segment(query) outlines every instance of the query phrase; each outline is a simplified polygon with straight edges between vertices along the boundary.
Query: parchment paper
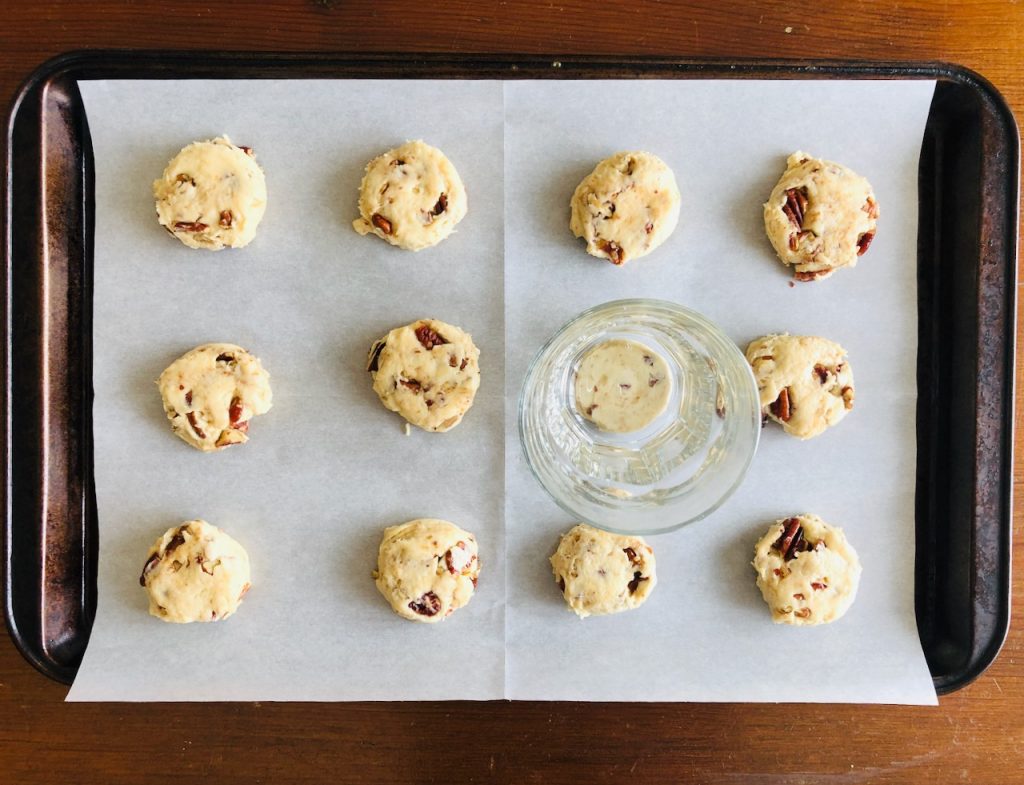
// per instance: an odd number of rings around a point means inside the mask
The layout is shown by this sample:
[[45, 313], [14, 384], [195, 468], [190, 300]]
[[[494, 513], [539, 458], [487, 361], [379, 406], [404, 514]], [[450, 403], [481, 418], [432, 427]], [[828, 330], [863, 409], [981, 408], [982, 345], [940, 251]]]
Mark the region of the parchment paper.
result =
[[[917, 164], [933, 84], [906, 82], [676, 82], [507, 83], [506, 87], [506, 285], [508, 391], [506, 396], [507, 522], [509, 569], [508, 678], [510, 697], [525, 699], [881, 702], [934, 703], [935, 695], [916, 631], [913, 601], [915, 438]], [[642, 296], [674, 300], [709, 315], [744, 351], [749, 340], [773, 332], [820, 335], [839, 342], [848, 351], [856, 385], [856, 407], [838, 426], [804, 443], [768, 425], [744, 485], [717, 512], [675, 533], [649, 538], [657, 559], [658, 586], [639, 611], [578, 622], [566, 614], [546, 561], [560, 534], [574, 523], [545, 495], [531, 475], [514, 435], [514, 393], [538, 344], [581, 309], [610, 299]], [[797, 149], [845, 164], [871, 180], [882, 211], [876, 240], [855, 269], [838, 271], [828, 280], [789, 287], [790, 272], [778, 261], [764, 234], [762, 204], [785, 167], [785, 158]], [[619, 268], [586, 256], [567, 230], [567, 205], [575, 186], [604, 156], [628, 148], [654, 151], [672, 167], [680, 184], [683, 205], [678, 229], [655, 253]], [[864, 567], [858, 598], [844, 619], [822, 627], [798, 628], [772, 624], [750, 568], [754, 545], [773, 520], [811, 511], [845, 530]]]
[[[520, 698], [591, 700], [801, 700], [929, 703], [936, 700], [916, 632], [913, 609], [913, 517], [916, 320], [916, 166], [932, 83], [654, 82], [123, 81], [82, 83], [95, 153], [97, 214], [94, 355], [96, 478], [100, 523], [99, 608], [90, 643], [69, 700], [390, 700]], [[770, 331], [808, 332], [836, 339], [849, 350], [858, 390], [856, 410], [834, 430], [803, 444], [768, 427], [748, 479], [737, 495], [706, 521], [651, 540], [658, 557], [659, 587], [637, 612], [580, 622], [564, 608], [546, 561], [560, 533], [572, 525], [529, 474], [514, 429], [519, 387], [529, 358], [559, 325], [586, 306], [624, 296], [662, 296], [704, 311], [741, 344]], [[879, 234], [861, 265], [824, 282], [792, 288], [762, 233], [760, 207], [791, 151], [799, 149], [844, 162], [872, 180], [882, 208]], [[149, 187], [171, 156], [187, 142], [223, 133], [254, 148], [268, 179], [269, 208], [256, 240], [247, 249], [200, 254], [177, 244], [156, 225]], [[388, 329], [428, 314], [463, 326], [480, 345], [483, 381], [475, 407], [449, 434], [403, 433], [401, 419], [379, 406], [363, 367], [368, 344]], [[859, 598], [845, 619], [823, 628], [795, 629], [772, 626], [749, 567], [753, 543], [774, 518], [809, 510], [845, 528], [865, 565]], [[656, 254], [620, 269], [587, 256], [568, 231], [568, 198], [596, 161], [620, 149], [650, 149], [673, 166], [683, 193], [683, 217], [675, 234]], [[272, 375], [275, 409], [253, 422], [249, 445], [203, 456], [171, 436], [153, 380], [170, 361], [196, 344], [216, 340], [239, 342], [259, 355]], [[467, 185], [471, 208], [457, 233], [436, 248], [409, 255], [350, 229], [364, 163], [390, 146], [421, 137], [449, 154]], [[168, 625], [148, 616], [138, 576], [147, 548], [164, 528], [201, 516], [239, 538], [252, 556], [254, 588], [235, 617], [219, 624]], [[448, 518], [477, 533], [484, 562], [479, 591], [470, 605], [439, 626], [413, 625], [393, 615], [369, 579], [383, 527], [424, 515]]]
[[[94, 312], [95, 461], [101, 547], [97, 620], [71, 700], [493, 699], [503, 692], [504, 649], [503, 442], [502, 89], [491, 82], [124, 82], [82, 84], [94, 146], [97, 209]], [[223, 133], [253, 148], [268, 180], [268, 209], [255, 241], [245, 249], [196, 253], [169, 237], [155, 222], [151, 184], [180, 146]], [[485, 379], [469, 416], [450, 434], [404, 433], [404, 420], [380, 406], [365, 368], [369, 344], [392, 328], [434, 314], [473, 333]], [[419, 137], [443, 149], [469, 184], [469, 215], [445, 244], [412, 255], [352, 230], [359, 184], [367, 161], [393, 146]], [[201, 454], [171, 435], [154, 381], [165, 366], [189, 348], [208, 341], [235, 341], [258, 355], [271, 375], [275, 406], [251, 423], [249, 444], [214, 454]], [[239, 539], [251, 557], [254, 586], [237, 614], [220, 624], [172, 625], [150, 617], [138, 577], [148, 547], [169, 525], [200, 516]], [[483, 575], [474, 601], [446, 622], [429, 627], [406, 622], [391, 611], [370, 580], [383, 528], [417, 517], [448, 518], [478, 535]]]

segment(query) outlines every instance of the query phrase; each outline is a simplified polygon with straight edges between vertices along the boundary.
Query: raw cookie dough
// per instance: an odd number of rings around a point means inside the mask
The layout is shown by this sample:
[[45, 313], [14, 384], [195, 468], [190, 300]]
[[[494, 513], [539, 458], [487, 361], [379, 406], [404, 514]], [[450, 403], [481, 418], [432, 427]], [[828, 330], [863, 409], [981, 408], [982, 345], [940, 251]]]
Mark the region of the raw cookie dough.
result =
[[840, 345], [824, 338], [783, 335], [767, 335], [754, 341], [746, 349], [746, 358], [752, 367], [759, 392], [762, 415], [781, 424], [786, 432], [801, 439], [813, 438], [841, 420], [854, 405], [854, 383], [851, 365], [845, 358], [846, 352]]
[[854, 267], [858, 257], [866, 252], [875, 234], [879, 208], [868, 180], [839, 164], [814, 158], [799, 150], [787, 159], [787, 168], [764, 205], [765, 226], [768, 237], [782, 262], [794, 266], [796, 280], [807, 281], [829, 277], [838, 267]]
[[620, 265], [629, 260], [646, 255], [663, 243], [673, 232], [679, 219], [680, 195], [673, 172], [663, 161], [653, 154], [638, 151], [619, 153], [599, 163], [593, 171], [581, 181], [572, 198], [570, 228], [574, 235], [586, 239], [588, 253]]
[[187, 443], [204, 452], [218, 450], [231, 445], [247, 442], [249, 421], [253, 416], [266, 413], [272, 407], [272, 394], [269, 382], [270, 377], [257, 358], [238, 346], [224, 343], [213, 343], [197, 347], [176, 360], [163, 372], [157, 382], [163, 401], [163, 405], [175, 433]]
[[655, 560], [652, 550], [642, 538], [613, 534], [581, 523], [562, 536], [556, 551], [550, 558], [555, 579], [569, 608], [582, 618], [592, 615], [605, 615], [633, 609], [642, 604], [653, 590], [656, 583]]
[[672, 382], [667, 364], [661, 356], [642, 344], [624, 339], [614, 339], [595, 345], [583, 356], [575, 376], [576, 407], [579, 412], [603, 431], [621, 433], [637, 431], [650, 424], [664, 411], [670, 397]]
[[448, 237], [467, 212], [467, 197], [465, 189], [456, 169], [441, 151], [421, 141], [411, 141], [387, 152], [369, 162], [360, 187], [359, 208], [361, 216], [352, 223], [358, 234], [372, 233], [398, 247], [415, 251], [435, 245]]
[[411, 424], [429, 431], [444, 432], [457, 425], [471, 406], [480, 383], [479, 352], [469, 334], [454, 326], [437, 320], [423, 319], [391, 331], [371, 347], [368, 363], [374, 389], [385, 407], [400, 414]]
[[188, 247], [219, 250], [225, 247], [241, 248], [252, 241], [265, 210], [267, 195], [264, 173], [254, 159], [251, 148], [235, 146], [225, 135], [212, 140], [192, 143], [180, 151], [168, 164], [161, 178], [152, 183], [159, 223]]
[[385, 530], [379, 550], [377, 568], [373, 573], [377, 588], [400, 616], [415, 621], [430, 623], [439, 622], [469, 602], [476, 588], [480, 567], [477, 544], [473, 535], [447, 521], [435, 519], [417, 519]]
[[150, 549], [139, 582], [148, 592], [150, 603], [149, 613], [165, 621], [178, 623], [219, 621], [236, 612], [250, 586], [250, 565], [247, 553], [239, 543], [216, 527], [202, 520], [193, 520], [168, 529]]
[[776, 521], [755, 547], [755, 555], [752, 564], [757, 573], [757, 585], [771, 610], [773, 622], [797, 625], [811, 625], [828, 623], [842, 617], [854, 601], [861, 572], [858, 556], [840, 529], [827, 524], [815, 515], [806, 514]]

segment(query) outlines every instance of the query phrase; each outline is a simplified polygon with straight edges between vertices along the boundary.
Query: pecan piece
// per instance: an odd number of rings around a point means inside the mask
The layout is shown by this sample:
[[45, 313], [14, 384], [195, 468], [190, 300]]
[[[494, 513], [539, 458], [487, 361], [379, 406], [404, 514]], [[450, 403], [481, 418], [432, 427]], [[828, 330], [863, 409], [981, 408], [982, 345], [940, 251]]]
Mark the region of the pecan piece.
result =
[[184, 399], [187, 406], [192, 406], [192, 390], [188, 390], [185, 394]]
[[176, 182], [182, 183], [188, 182], [193, 186], [195, 186], [195, 182], [193, 178], [189, 175], [184, 173], [179, 173], [176, 177]]
[[216, 361], [219, 362], [233, 363], [237, 361], [236, 357], [232, 354], [228, 353], [221, 353], [216, 357]]
[[648, 384], [650, 388], [652, 388], [657, 385], [660, 380], [659, 378], [649, 374], [649, 380]]
[[415, 334], [418, 340], [425, 348], [429, 350], [437, 346], [448, 344], [449, 342], [426, 324], [415, 327]]
[[770, 406], [770, 410], [773, 415], [783, 422], [788, 422], [792, 415], [789, 394], [789, 389], [788, 387], [781, 390], [777, 398]]
[[805, 607], [793, 611], [794, 615], [800, 618], [808, 618], [811, 614], [811, 609]]
[[458, 361], [455, 355], [449, 355], [449, 366], [454, 368], [458, 367]]
[[367, 370], [373, 373], [377, 372], [379, 369], [379, 358], [386, 345], [386, 341], [378, 341], [371, 349], [369, 356]]
[[206, 224], [198, 221], [192, 222], [186, 222], [180, 221], [175, 223], [175, 229], [178, 230], [196, 233], [204, 231], [209, 227]]
[[786, 191], [786, 201], [782, 208], [788, 219], [799, 229], [803, 229], [803, 220], [808, 202], [806, 186], [802, 188], [791, 188]]
[[416, 380], [412, 379], [400, 379], [398, 383], [415, 393], [419, 393], [422, 391], [422, 387], [420, 383]]
[[814, 369], [814, 373], [816, 373], [822, 385], [826, 384], [828, 376], [828, 369], [820, 364], [815, 364]]
[[371, 218], [371, 223], [385, 234], [390, 236], [393, 232], [393, 228], [391, 222], [379, 213], [374, 213]]
[[459, 368], [460, 371], [464, 371], [468, 362], [468, 356], [461, 361]]
[[867, 232], [859, 237], [857, 242], [858, 250], [857, 255], [860, 256], [864, 254], [868, 249], [875, 235], [875, 232]]
[[446, 551], [445, 556], [446, 567], [451, 574], [462, 574], [472, 563], [474, 557], [468, 556], [465, 542], [460, 540], [456, 543], [454, 547]]
[[805, 271], [798, 271], [794, 273], [794, 278], [798, 281], [804, 282], [813, 281], [820, 277], [823, 277], [829, 274], [830, 270]]
[[448, 204], [447, 195], [442, 192], [439, 197], [431, 213], [434, 216], [439, 216], [447, 210]]
[[184, 533], [187, 529], [187, 526], [181, 526], [169, 541], [164, 551], [165, 556], [169, 554], [185, 543]]
[[239, 149], [243, 151], [247, 156], [253, 157], [254, 155], [252, 148], [248, 146], [242, 145], [238, 145]]
[[408, 603], [408, 607], [417, 614], [429, 617], [436, 615], [441, 610], [441, 602], [437, 595], [431, 591], [425, 594], [417, 600], [414, 600]]
[[640, 561], [638, 556], [635, 550], [631, 547], [627, 547], [623, 549], [631, 564], [635, 565], [639, 565]]
[[158, 553], [153, 553], [146, 562], [140, 576], [140, 585], [144, 587], [146, 584], [146, 579], [148, 575], [160, 560], [160, 557]]
[[812, 582], [811, 585], [812, 589], [816, 591], [819, 590], [823, 590], [827, 588], [827, 584], [820, 582]]
[[219, 219], [219, 224], [221, 227], [228, 228], [232, 226], [233, 216], [230, 210], [224, 210], [220, 212]]
[[598, 245], [601, 251], [605, 253], [613, 264], [620, 265], [624, 262], [624, 251], [615, 241], [602, 240]]
[[793, 560], [798, 552], [811, 550], [812, 546], [804, 539], [802, 527], [797, 517], [786, 519], [783, 524], [783, 530], [781, 534], [771, 547], [782, 554], [785, 561]]
[[655, 225], [651, 222], [647, 222], [645, 225], [645, 232], [646, 234], [650, 234], [653, 230]]
[[198, 426], [194, 411], [189, 411], [186, 416], [191, 427], [197, 436], [201, 439], [205, 439], [207, 434]]
[[844, 402], [844, 408], [850, 411], [853, 407], [854, 399], [854, 393], [853, 388], [849, 386], [844, 386], [841, 391], [841, 395]]
[[237, 428], [242, 422], [243, 407], [239, 398], [234, 396], [229, 407], [229, 422], [232, 428]]
[[869, 218], [876, 219], [879, 217], [879, 210], [877, 204], [872, 197], [868, 197], [864, 205], [861, 209], [866, 212]]
[[633, 578], [627, 585], [630, 595], [634, 594], [638, 589], [641, 582], [649, 580], [649, 577], [642, 577], [642, 573], [639, 571], [634, 571]]

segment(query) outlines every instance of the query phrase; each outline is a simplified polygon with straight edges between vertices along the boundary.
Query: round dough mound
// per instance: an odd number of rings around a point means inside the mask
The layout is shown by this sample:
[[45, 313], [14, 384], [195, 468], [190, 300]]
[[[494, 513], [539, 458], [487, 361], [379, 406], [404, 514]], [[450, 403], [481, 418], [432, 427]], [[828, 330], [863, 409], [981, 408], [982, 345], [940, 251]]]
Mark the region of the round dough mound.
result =
[[614, 534], [580, 523], [562, 537], [557, 549], [550, 559], [555, 579], [569, 608], [582, 618], [592, 615], [605, 615], [633, 609], [641, 605], [654, 589], [656, 582], [654, 553], [642, 538]]
[[355, 220], [353, 226], [360, 235], [372, 233], [398, 247], [415, 251], [435, 245], [449, 236], [466, 214], [468, 203], [465, 189], [456, 169], [441, 151], [421, 141], [411, 141], [387, 152], [369, 162], [360, 187], [359, 208], [361, 217]]
[[202, 520], [193, 520], [168, 529], [150, 549], [139, 582], [148, 592], [150, 603], [149, 613], [165, 621], [178, 623], [219, 621], [236, 612], [250, 586], [250, 565], [247, 553], [239, 543], [216, 527]]
[[807, 439], [818, 435], [841, 420], [854, 405], [854, 384], [851, 364], [845, 359], [846, 351], [839, 345], [823, 337], [767, 335], [754, 341], [746, 349], [746, 357], [753, 370], [758, 389], [763, 416], [781, 424], [786, 432], [801, 439]]
[[241, 248], [252, 241], [265, 211], [267, 195], [264, 173], [255, 161], [251, 149], [234, 145], [225, 135], [212, 140], [192, 143], [180, 151], [168, 164], [161, 178], [152, 183], [159, 223], [188, 247], [218, 250], [228, 247]]
[[437, 320], [423, 319], [393, 330], [374, 344], [369, 353], [368, 367], [373, 381], [373, 388], [386, 408], [398, 413], [410, 423], [427, 431], [443, 432], [455, 427], [472, 405], [480, 381], [479, 352], [470, 335], [459, 328]]
[[757, 573], [757, 585], [770, 608], [774, 622], [798, 625], [812, 625], [829, 623], [843, 616], [855, 599], [861, 572], [861, 566], [857, 555], [841, 529], [829, 525], [815, 515], [805, 514], [775, 522], [756, 545], [752, 565]]
[[385, 530], [378, 554], [378, 566], [373, 575], [378, 589], [400, 616], [410, 620], [428, 623], [439, 622], [469, 602], [476, 588], [480, 567], [477, 544], [473, 535], [447, 521], [436, 519], [417, 519]]
[[266, 413], [272, 407], [272, 394], [269, 382], [270, 377], [257, 358], [238, 346], [225, 343], [213, 343], [197, 347], [176, 360], [163, 372], [157, 382], [163, 401], [163, 405], [175, 433], [187, 443], [201, 451], [208, 452], [248, 441], [249, 420], [254, 416]]
[[646, 255], [663, 243], [672, 233], [677, 225], [680, 207], [680, 195], [673, 172], [663, 161], [653, 154], [639, 152], [621, 152], [599, 163], [591, 173], [581, 181], [572, 198], [570, 228], [574, 235], [586, 239], [588, 253], [620, 265], [629, 260]]
[[854, 267], [859, 256], [865, 252], [875, 235], [879, 208], [870, 185], [867, 180], [840, 164], [813, 158], [799, 150], [787, 159], [787, 168], [764, 205], [765, 228], [769, 239], [782, 262], [794, 267], [796, 280], [807, 281], [829, 277], [838, 267]]
[[663, 357], [642, 344], [622, 339], [614, 339], [597, 344], [584, 355], [575, 376], [576, 409], [602, 431], [620, 433], [634, 432], [645, 427], [655, 420], [665, 409], [671, 394], [672, 382], [667, 364]]

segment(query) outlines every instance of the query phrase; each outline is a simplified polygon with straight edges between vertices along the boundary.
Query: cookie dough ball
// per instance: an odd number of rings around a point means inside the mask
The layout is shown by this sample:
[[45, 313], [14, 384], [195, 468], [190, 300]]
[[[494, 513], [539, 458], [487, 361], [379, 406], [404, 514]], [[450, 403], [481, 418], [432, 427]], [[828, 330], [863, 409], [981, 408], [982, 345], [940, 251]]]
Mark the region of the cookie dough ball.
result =
[[764, 206], [765, 227], [769, 239], [782, 262], [794, 267], [796, 280], [807, 281], [828, 277], [838, 268], [855, 266], [858, 258], [866, 252], [875, 234], [879, 208], [870, 185], [867, 180], [840, 164], [813, 158], [799, 150], [787, 159], [787, 168]]
[[667, 364], [661, 356], [642, 344], [630, 340], [614, 339], [597, 344], [584, 355], [575, 374], [575, 394], [577, 411], [603, 431], [619, 433], [634, 432], [647, 426], [665, 410], [671, 393], [672, 383]]
[[193, 520], [168, 529], [150, 549], [139, 582], [148, 592], [150, 604], [150, 614], [168, 622], [182, 623], [219, 621], [233, 614], [238, 608], [250, 587], [250, 565], [247, 553], [239, 543], [216, 527], [202, 520]]
[[770, 609], [774, 622], [801, 625], [826, 624], [842, 617], [854, 601], [861, 573], [861, 566], [857, 555], [841, 529], [829, 525], [815, 515], [806, 514], [776, 521], [756, 545], [752, 565], [757, 573], [757, 585]]
[[386, 408], [398, 413], [410, 423], [427, 431], [443, 432], [455, 427], [472, 405], [480, 381], [479, 352], [470, 335], [457, 327], [437, 320], [423, 319], [391, 331], [371, 347], [367, 366], [373, 381], [373, 388]]
[[466, 214], [468, 205], [466, 191], [456, 169], [441, 151], [421, 141], [410, 141], [370, 161], [360, 187], [359, 208], [360, 216], [352, 225], [360, 235], [372, 233], [398, 247], [415, 251], [435, 245], [449, 236]]
[[562, 537], [556, 551], [550, 558], [555, 579], [569, 608], [582, 618], [592, 615], [605, 615], [633, 609], [641, 605], [653, 590], [656, 583], [654, 551], [641, 538], [614, 534], [580, 523]]
[[205, 452], [218, 450], [231, 445], [247, 442], [249, 422], [253, 416], [266, 413], [272, 407], [272, 395], [268, 375], [257, 358], [235, 344], [213, 343], [197, 347], [176, 360], [163, 372], [157, 382], [163, 401], [163, 405], [175, 433], [187, 443]]
[[841, 420], [854, 405], [854, 385], [852, 369], [840, 345], [824, 338], [784, 335], [767, 335], [754, 341], [746, 349], [746, 357], [752, 368], [758, 388], [762, 414], [783, 426], [785, 432], [801, 439], [813, 438]]
[[430, 623], [439, 622], [469, 602], [476, 588], [480, 569], [477, 544], [474, 536], [452, 523], [437, 519], [417, 519], [385, 530], [379, 550], [377, 569], [372, 573], [378, 589], [399, 615], [409, 620]]
[[657, 156], [644, 152], [621, 152], [601, 162], [577, 187], [572, 198], [570, 228], [574, 235], [586, 240], [588, 253], [620, 265], [629, 260], [646, 255], [658, 247], [671, 235], [677, 224], [680, 206], [680, 195], [672, 170]]
[[152, 183], [159, 223], [188, 247], [218, 250], [228, 247], [241, 248], [252, 242], [268, 202], [264, 173], [255, 161], [251, 148], [235, 146], [225, 135], [212, 140], [192, 143], [180, 151], [168, 164], [161, 178]]

